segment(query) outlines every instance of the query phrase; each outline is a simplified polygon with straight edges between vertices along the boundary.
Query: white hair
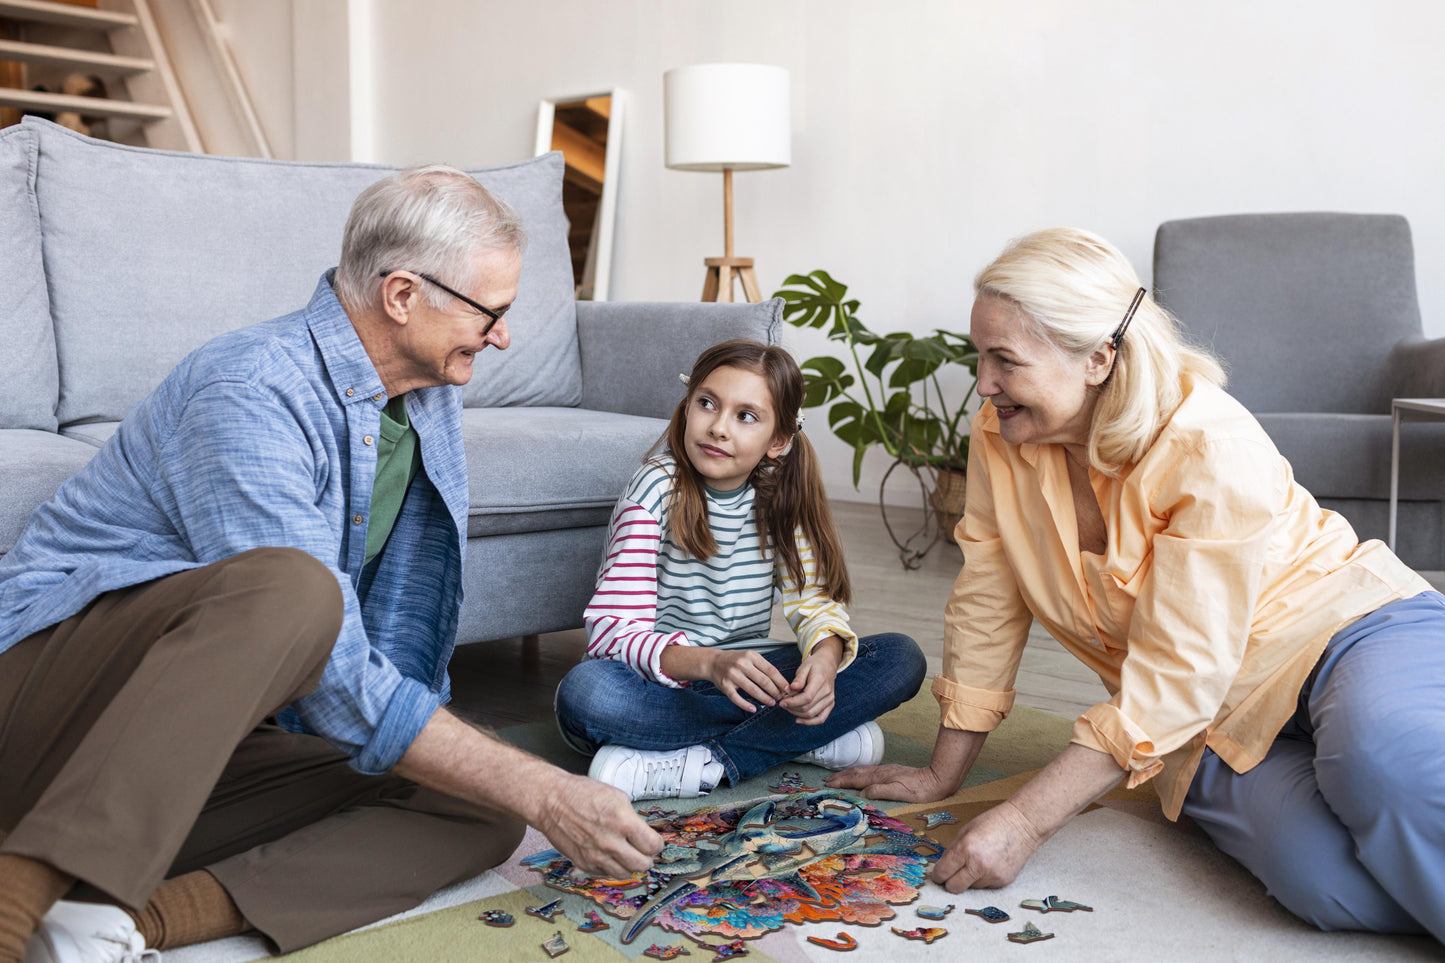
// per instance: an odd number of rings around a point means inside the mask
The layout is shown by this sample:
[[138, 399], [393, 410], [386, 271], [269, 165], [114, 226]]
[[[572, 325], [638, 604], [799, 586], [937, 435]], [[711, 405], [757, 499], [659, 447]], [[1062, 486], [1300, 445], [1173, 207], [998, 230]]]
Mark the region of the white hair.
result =
[[[1076, 228], [1052, 228], [1017, 238], [974, 279], [975, 296], [1001, 298], [1016, 305], [1029, 333], [1072, 357], [1084, 357], [1103, 347], [1116, 334], [1142, 283], [1125, 256], [1104, 238]], [[1186, 343], [1177, 320], [1146, 292], [1119, 343], [1110, 375], [1098, 389], [1089, 438], [1090, 461], [1098, 469], [1114, 475], [1143, 456], [1182, 400], [1186, 378], [1222, 386], [1226, 377], [1219, 363], [1207, 350]]]
[[[334, 282], [336, 295], [347, 310], [360, 310], [376, 299], [383, 271], [405, 270], [428, 274], [459, 290], [469, 290], [481, 280], [475, 276], [477, 255], [493, 250], [521, 251], [526, 240], [519, 216], [468, 174], [446, 165], [432, 165], [395, 172], [370, 185], [355, 200], [344, 231], [342, 250]], [[450, 296], [431, 286], [423, 286], [424, 295], [434, 307], [442, 307]]]

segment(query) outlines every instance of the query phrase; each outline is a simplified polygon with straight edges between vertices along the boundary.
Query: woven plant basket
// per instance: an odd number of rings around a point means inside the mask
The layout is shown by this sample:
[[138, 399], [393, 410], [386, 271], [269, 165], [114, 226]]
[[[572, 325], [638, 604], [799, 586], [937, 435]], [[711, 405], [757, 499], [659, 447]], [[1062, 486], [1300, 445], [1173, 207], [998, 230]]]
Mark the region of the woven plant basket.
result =
[[966, 477], [964, 472], [947, 469], [936, 469], [935, 474], [935, 486], [929, 494], [929, 500], [932, 505], [943, 536], [949, 543], [955, 543], [954, 530], [963, 516], [965, 501]]

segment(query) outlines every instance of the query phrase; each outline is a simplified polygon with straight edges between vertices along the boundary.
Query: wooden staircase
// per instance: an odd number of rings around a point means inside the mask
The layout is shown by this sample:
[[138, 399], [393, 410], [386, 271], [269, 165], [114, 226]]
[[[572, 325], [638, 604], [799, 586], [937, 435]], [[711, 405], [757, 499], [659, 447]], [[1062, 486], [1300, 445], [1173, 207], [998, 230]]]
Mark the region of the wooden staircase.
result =
[[[18, 122], [20, 114], [41, 113], [79, 118], [81, 128], [92, 122], [107, 121], [103, 136], [120, 142], [199, 152], [204, 148], [168, 58], [147, 0], [0, 0], [0, 119], [0, 125]], [[72, 79], [98, 78], [106, 97], [56, 92]], [[43, 84], [48, 90], [33, 90]]]

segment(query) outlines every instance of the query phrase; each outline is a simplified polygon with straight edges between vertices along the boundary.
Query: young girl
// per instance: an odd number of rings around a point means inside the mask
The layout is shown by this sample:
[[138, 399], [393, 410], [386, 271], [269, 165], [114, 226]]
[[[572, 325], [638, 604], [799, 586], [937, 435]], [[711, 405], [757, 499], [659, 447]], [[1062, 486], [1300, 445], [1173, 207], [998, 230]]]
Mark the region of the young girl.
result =
[[[879, 761], [884, 739], [873, 719], [916, 694], [925, 672], [925, 660], [914, 641], [896, 633], [858, 638], [848, 624], [849, 580], [813, 450], [798, 428], [804, 383], [797, 365], [782, 348], [736, 339], [709, 348], [698, 358], [668, 428], [665, 449], [645, 460], [616, 506], [594, 596], [585, 613], [589, 656], [562, 680], [555, 700], [561, 733], [574, 748], [595, 755], [588, 775], [627, 792], [632, 799], [701, 795], [727, 778], [732, 784], [793, 759], [836, 769]], [[797, 638], [796, 647], [768, 639], [775, 587], [781, 590], [784, 614]]]

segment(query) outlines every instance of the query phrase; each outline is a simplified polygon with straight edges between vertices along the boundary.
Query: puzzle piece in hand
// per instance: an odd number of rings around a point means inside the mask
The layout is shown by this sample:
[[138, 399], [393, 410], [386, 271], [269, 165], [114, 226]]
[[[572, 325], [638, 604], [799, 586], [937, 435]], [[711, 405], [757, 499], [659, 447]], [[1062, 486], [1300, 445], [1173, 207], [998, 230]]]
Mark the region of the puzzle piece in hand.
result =
[[933, 927], [908, 930], [901, 930], [896, 927], [890, 927], [894, 933], [912, 940], [920, 940], [928, 944], [947, 935], [948, 929]]
[[651, 944], [642, 955], [661, 960], [671, 960], [681, 955], [691, 955], [682, 944], [671, 944], [665, 945]]
[[1011, 915], [995, 906], [987, 906], [980, 909], [969, 908], [965, 910], [965, 913], [978, 916], [990, 923], [999, 923], [1011, 919]]
[[559, 929], [553, 937], [542, 943], [541, 946], [550, 958], [554, 958], [569, 951], [570, 947], [566, 943]]
[[557, 913], [561, 911], [562, 900], [560, 898], [539, 906], [528, 906], [524, 909], [526, 913], [551, 922]]
[[1024, 900], [1019, 904], [1024, 908], [1035, 909], [1045, 913], [1052, 911], [1070, 912], [1079, 911], [1093, 912], [1092, 907], [1079, 903], [1061, 899], [1056, 896], [1051, 895], [1042, 900]]
[[958, 823], [957, 817], [945, 811], [922, 814], [921, 817], [925, 823], [925, 828], [930, 829], [936, 828], [940, 825]]
[[922, 905], [916, 908], [917, 915], [926, 919], [937, 920], [941, 920], [950, 912], [955, 908], [955, 904], [949, 904], [943, 907], [928, 905]]
[[578, 931], [589, 933], [601, 931], [609, 928], [609, 924], [605, 922], [597, 912], [588, 910], [585, 914], [584, 923], [578, 925]]
[[509, 927], [513, 925], [515, 921], [512, 915], [499, 910], [486, 910], [479, 914], [478, 919], [490, 926], [499, 927]]
[[855, 938], [845, 932], [839, 931], [833, 939], [815, 936], [808, 936], [807, 941], [827, 948], [839, 951], [850, 951], [856, 949], [858, 944]]
[[1032, 922], [1028, 922], [1023, 931], [1008, 934], [1007, 939], [1013, 942], [1024, 944], [1053, 938], [1055, 934], [1041, 932]]

